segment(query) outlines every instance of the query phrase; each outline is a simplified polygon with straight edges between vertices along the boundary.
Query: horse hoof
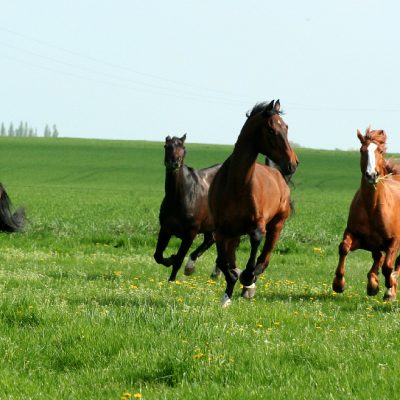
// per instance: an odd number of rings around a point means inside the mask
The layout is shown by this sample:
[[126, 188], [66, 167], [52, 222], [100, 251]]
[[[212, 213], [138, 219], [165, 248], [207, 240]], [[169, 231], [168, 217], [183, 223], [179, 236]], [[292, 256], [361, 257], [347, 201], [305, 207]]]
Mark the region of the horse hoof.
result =
[[221, 270], [217, 267], [215, 267], [215, 268], [211, 274], [210, 277], [212, 279], [217, 279], [221, 274]]
[[375, 286], [369, 285], [367, 287], [367, 295], [370, 296], [374, 296], [378, 294], [379, 290], [379, 286]]
[[385, 293], [383, 299], [383, 301], [392, 302], [396, 300], [396, 294], [393, 290], [392, 288], [386, 288]]
[[193, 260], [191, 259], [189, 259], [186, 265], [184, 270], [184, 274], [185, 276], [189, 276], [193, 274], [195, 271], [195, 264]]
[[340, 280], [339, 281], [337, 277], [335, 277], [332, 284], [332, 289], [337, 293], [343, 293], [343, 292], [345, 289], [345, 279], [343, 278]]
[[222, 308], [225, 308], [230, 306], [232, 302], [230, 297], [225, 293], [222, 299], [221, 300], [221, 304]]
[[241, 297], [246, 299], [250, 299], [254, 297], [256, 292], [256, 286], [254, 282], [252, 285], [246, 287], [245, 285], [242, 290]]

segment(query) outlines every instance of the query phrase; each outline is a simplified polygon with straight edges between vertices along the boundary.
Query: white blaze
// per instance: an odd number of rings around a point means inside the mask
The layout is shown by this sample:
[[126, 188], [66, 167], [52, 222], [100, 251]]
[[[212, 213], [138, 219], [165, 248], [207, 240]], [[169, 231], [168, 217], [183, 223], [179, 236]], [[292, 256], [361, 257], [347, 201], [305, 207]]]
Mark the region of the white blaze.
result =
[[370, 175], [374, 174], [376, 171], [376, 167], [375, 150], [376, 150], [378, 146], [374, 143], [370, 143], [368, 146], [368, 159], [367, 168], [366, 172]]

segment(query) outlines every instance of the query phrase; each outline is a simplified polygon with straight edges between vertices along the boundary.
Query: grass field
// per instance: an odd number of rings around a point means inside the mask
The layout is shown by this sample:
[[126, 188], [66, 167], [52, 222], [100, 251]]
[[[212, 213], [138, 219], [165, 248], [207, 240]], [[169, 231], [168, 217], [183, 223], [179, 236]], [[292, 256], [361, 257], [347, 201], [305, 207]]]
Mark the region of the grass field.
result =
[[[231, 308], [221, 309], [220, 300], [225, 286], [222, 280], [215, 282], [208, 278], [216, 257], [214, 247], [198, 261], [196, 274], [187, 279], [180, 271], [177, 283], [167, 284], [169, 270], [156, 264], [152, 258], [158, 231], [158, 209], [164, 193], [163, 147], [161, 143], [64, 139], [0, 138], [0, 181], [4, 183], [14, 204], [26, 206], [29, 223], [23, 234], [0, 234], [0, 399], [276, 399], [392, 399], [398, 397], [400, 360], [399, 347], [400, 316], [398, 303], [382, 303], [382, 292], [375, 298], [366, 297], [366, 275], [371, 263], [370, 254], [361, 251], [350, 254], [347, 264], [347, 290], [341, 296], [332, 293], [331, 284], [337, 261], [337, 249], [346, 221], [350, 201], [359, 184], [359, 152], [324, 151], [297, 149], [300, 163], [292, 191], [296, 211], [285, 227], [268, 269], [259, 281], [256, 298], [250, 302], [240, 299], [237, 287]], [[193, 145], [188, 137], [187, 164], [199, 168], [223, 161], [230, 153], [232, 146]], [[245, 264], [250, 246], [244, 239], [238, 252], [239, 265]], [[172, 241], [171, 253], [179, 242]]]

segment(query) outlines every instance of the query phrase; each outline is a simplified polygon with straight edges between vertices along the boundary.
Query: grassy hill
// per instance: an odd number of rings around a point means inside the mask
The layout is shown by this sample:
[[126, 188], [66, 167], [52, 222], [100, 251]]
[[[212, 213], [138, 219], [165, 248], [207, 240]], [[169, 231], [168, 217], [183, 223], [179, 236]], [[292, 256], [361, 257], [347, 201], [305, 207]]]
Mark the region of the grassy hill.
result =
[[[397, 372], [400, 366], [398, 330], [400, 323], [398, 303], [386, 304], [381, 301], [382, 292], [375, 298], [366, 297], [366, 275], [371, 263], [370, 255], [361, 251], [350, 255], [347, 265], [347, 292], [335, 296], [330, 287], [337, 261], [337, 248], [346, 222], [349, 203], [360, 181], [359, 152], [349, 152], [296, 149], [301, 164], [293, 179], [292, 195], [295, 202], [295, 214], [287, 223], [268, 269], [259, 281], [256, 298], [250, 302], [241, 300], [237, 288], [230, 309], [222, 310], [218, 302], [224, 291], [224, 282], [208, 280], [216, 256], [214, 247], [199, 260], [196, 274], [188, 279], [181, 271], [175, 284], [167, 284], [169, 271], [155, 263], [152, 258], [158, 231], [158, 211], [164, 192], [163, 143], [66, 139], [0, 138], [0, 177], [15, 205], [25, 205], [29, 221], [26, 231], [20, 234], [0, 234], [0, 398], [26, 399], [118, 399], [123, 398], [164, 399], [255, 398], [361, 399], [395, 397], [400, 383]], [[186, 164], [198, 168], [221, 162], [231, 153], [232, 146], [189, 144]], [[238, 252], [239, 265], [244, 266], [250, 248], [245, 238]], [[178, 243], [175, 239], [170, 248], [173, 253]]]

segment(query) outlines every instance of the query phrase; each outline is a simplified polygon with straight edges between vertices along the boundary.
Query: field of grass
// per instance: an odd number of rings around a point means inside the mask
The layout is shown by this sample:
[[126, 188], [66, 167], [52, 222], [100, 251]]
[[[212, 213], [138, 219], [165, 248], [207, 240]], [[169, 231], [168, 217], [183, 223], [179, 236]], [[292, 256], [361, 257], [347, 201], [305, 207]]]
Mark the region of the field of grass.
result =
[[[152, 257], [158, 232], [158, 210], [164, 191], [163, 144], [159, 143], [58, 139], [0, 138], [0, 177], [15, 205], [26, 206], [29, 223], [24, 234], [0, 234], [0, 399], [268, 399], [392, 399], [398, 397], [400, 360], [399, 340], [400, 318], [398, 302], [383, 303], [382, 292], [372, 299], [366, 295], [366, 275], [372, 261], [369, 254], [361, 251], [353, 253], [348, 257], [345, 294], [337, 295], [332, 292], [331, 284], [337, 262], [337, 248], [346, 222], [349, 204], [359, 182], [359, 153], [297, 149], [301, 165], [293, 180], [292, 196], [295, 202], [295, 215], [287, 222], [268, 269], [259, 281], [256, 298], [248, 302], [241, 299], [238, 285], [231, 308], [221, 309], [220, 302], [225, 286], [222, 280], [216, 282], [208, 279], [216, 254], [214, 247], [198, 260], [196, 275], [186, 277], [180, 272], [176, 283], [168, 284], [169, 270], [156, 264]], [[223, 161], [230, 153], [232, 146], [193, 145], [188, 137], [186, 164], [199, 168]], [[244, 238], [238, 252], [239, 265], [244, 266], [249, 252], [248, 241]], [[175, 240], [170, 247], [172, 253], [179, 243]]]

